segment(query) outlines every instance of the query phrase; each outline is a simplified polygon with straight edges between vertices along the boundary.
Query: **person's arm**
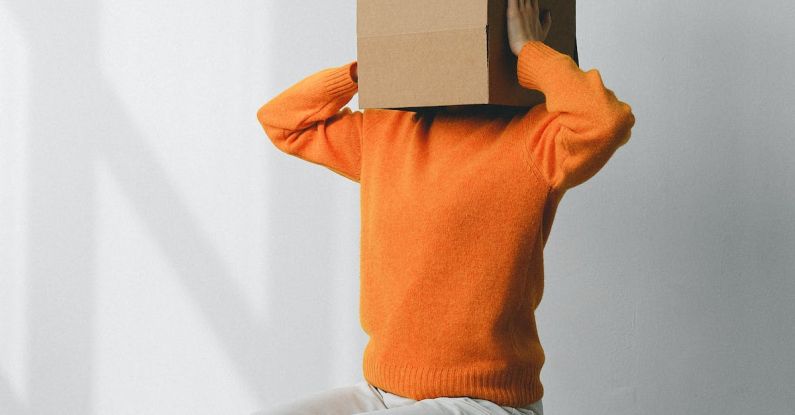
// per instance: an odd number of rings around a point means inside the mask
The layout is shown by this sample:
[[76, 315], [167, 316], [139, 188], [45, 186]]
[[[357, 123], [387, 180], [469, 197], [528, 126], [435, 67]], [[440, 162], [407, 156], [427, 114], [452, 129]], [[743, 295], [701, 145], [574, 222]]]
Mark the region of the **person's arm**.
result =
[[530, 123], [540, 122], [533, 117], [539, 112], [530, 110], [524, 120], [528, 131], [535, 130], [535, 134], [528, 133], [528, 149], [535, 166], [554, 189], [566, 190], [583, 183], [599, 171], [617, 149], [629, 140], [635, 118], [629, 105], [617, 99], [613, 92], [605, 87], [598, 69], [582, 71], [568, 55], [560, 53], [540, 41], [526, 42], [519, 53], [517, 67], [519, 83], [526, 88], [540, 90], [546, 97], [546, 110], [554, 116], [545, 120], [542, 128], [534, 129]]
[[523, 87], [541, 91], [546, 99], [545, 107], [550, 116], [539, 118], [539, 106], [529, 111], [521, 121], [527, 132], [528, 147], [534, 168], [538, 170], [553, 189], [564, 190], [585, 182], [603, 167], [615, 151], [629, 140], [635, 119], [630, 106], [618, 100], [612, 91], [605, 87], [597, 69], [582, 72], [572, 58], [544, 44], [552, 23], [552, 17], [549, 10], [539, 11], [539, 0], [507, 0], [507, 28], [509, 44], [513, 53], [518, 56], [517, 65], [518, 81]]
[[266, 134], [277, 148], [286, 153], [325, 167], [347, 178], [359, 182], [360, 176], [363, 112], [344, 107], [358, 90], [357, 78], [357, 62], [353, 61], [345, 65], [324, 69], [305, 78], [291, 86], [263, 105], [257, 112], [257, 117]]

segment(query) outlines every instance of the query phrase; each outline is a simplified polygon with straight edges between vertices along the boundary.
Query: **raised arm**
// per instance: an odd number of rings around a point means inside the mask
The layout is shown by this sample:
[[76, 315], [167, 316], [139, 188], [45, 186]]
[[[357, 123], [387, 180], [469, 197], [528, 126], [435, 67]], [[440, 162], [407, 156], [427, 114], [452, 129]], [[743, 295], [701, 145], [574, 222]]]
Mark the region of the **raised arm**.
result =
[[549, 32], [553, 19], [549, 11], [539, 12], [539, 0], [508, 0], [507, 23], [509, 42], [512, 51], [518, 56], [517, 73], [519, 83], [526, 88], [538, 90], [545, 94], [547, 117], [538, 117], [543, 113], [538, 106], [527, 113], [522, 121], [527, 132], [528, 148], [534, 165], [553, 188], [563, 190], [576, 186], [586, 181], [602, 168], [615, 151], [629, 140], [635, 119], [630, 106], [618, 100], [612, 91], [604, 86], [600, 73], [594, 69], [583, 72], [568, 55], [559, 52], [543, 43]]
[[537, 111], [530, 110], [524, 120], [528, 133], [528, 149], [535, 164], [552, 188], [564, 190], [581, 184], [597, 173], [606, 163], [615, 151], [629, 140], [635, 118], [629, 105], [617, 99], [613, 92], [605, 87], [599, 72], [595, 69], [583, 72], [569, 56], [558, 52], [539, 41], [529, 41], [522, 48], [518, 58], [518, 76], [520, 84], [527, 88], [540, 90], [546, 97], [546, 109], [551, 116], [540, 129], [530, 124], [540, 122], [536, 117]]
[[353, 111], [348, 107], [344, 107], [358, 90], [356, 79], [358, 62], [354, 61], [342, 66], [328, 68], [315, 73], [294, 84], [266, 103], [258, 110], [257, 117], [266, 134], [277, 148], [286, 153], [316, 164], [321, 165], [347, 178], [359, 182], [360, 174], [363, 115], [362, 111]]

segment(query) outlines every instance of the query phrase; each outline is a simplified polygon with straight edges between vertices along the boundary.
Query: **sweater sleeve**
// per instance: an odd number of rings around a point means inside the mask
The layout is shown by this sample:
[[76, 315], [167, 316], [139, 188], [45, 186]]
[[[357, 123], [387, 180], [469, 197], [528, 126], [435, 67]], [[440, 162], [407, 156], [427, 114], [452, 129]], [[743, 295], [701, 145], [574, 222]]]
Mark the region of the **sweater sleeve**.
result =
[[348, 107], [344, 107], [358, 90], [358, 84], [354, 81], [352, 71], [358, 62], [354, 61], [341, 66], [328, 68], [315, 73], [294, 84], [267, 102], [258, 110], [257, 117], [266, 134], [279, 150], [302, 159], [325, 167], [349, 179], [359, 182], [360, 173], [363, 115], [361, 111], [353, 111]]
[[522, 48], [517, 60], [517, 72], [519, 83], [524, 87], [541, 91], [546, 97], [546, 109], [552, 116], [543, 121], [541, 128], [532, 128], [529, 121], [539, 112], [530, 110], [523, 121], [527, 132], [536, 131], [527, 135], [527, 146], [535, 166], [553, 189], [565, 190], [583, 183], [599, 171], [617, 149], [629, 140], [635, 118], [629, 105], [617, 99], [613, 92], [605, 87], [597, 69], [582, 71], [568, 55], [559, 52], [540, 41], [529, 41]]

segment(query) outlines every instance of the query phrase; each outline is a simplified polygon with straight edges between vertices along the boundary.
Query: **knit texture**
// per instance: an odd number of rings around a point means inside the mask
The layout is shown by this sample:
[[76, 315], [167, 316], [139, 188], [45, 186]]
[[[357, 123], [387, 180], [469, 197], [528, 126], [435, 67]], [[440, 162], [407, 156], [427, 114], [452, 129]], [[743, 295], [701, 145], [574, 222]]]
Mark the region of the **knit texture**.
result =
[[436, 112], [421, 116], [409, 111], [378, 109], [354, 111], [345, 106], [359, 89], [351, 74], [357, 61], [316, 72], [283, 91], [260, 108], [257, 117], [272, 143], [283, 152], [327, 168], [361, 185], [360, 322], [369, 339], [363, 357], [363, 376], [368, 382], [392, 393], [416, 399], [464, 396], [487, 399], [501, 405], [524, 406], [542, 398], [544, 390], [539, 376], [546, 357], [538, 337], [535, 316], [544, 288], [543, 252], [558, 205], [565, 191], [590, 179], [629, 138], [635, 121], [631, 108], [605, 87], [597, 70], [582, 71], [571, 58], [536, 40], [525, 43], [517, 59], [517, 75], [520, 85], [543, 92], [547, 102], [517, 111]]

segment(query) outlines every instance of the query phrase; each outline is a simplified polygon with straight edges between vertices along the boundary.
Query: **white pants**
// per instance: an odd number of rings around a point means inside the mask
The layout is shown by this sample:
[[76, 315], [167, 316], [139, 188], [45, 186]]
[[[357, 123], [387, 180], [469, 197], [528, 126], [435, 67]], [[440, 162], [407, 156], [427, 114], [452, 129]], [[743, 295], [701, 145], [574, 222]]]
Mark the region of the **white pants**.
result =
[[416, 400], [390, 393], [374, 386], [363, 380], [351, 386], [339, 387], [315, 393], [293, 401], [279, 404], [266, 410], [257, 412], [251, 415], [343, 415], [364, 414], [387, 415], [431, 415], [435, 414], [480, 415], [498, 414], [503, 415], [544, 415], [541, 399], [525, 407], [501, 406], [489, 400], [465, 397], [442, 397], [430, 399]]

